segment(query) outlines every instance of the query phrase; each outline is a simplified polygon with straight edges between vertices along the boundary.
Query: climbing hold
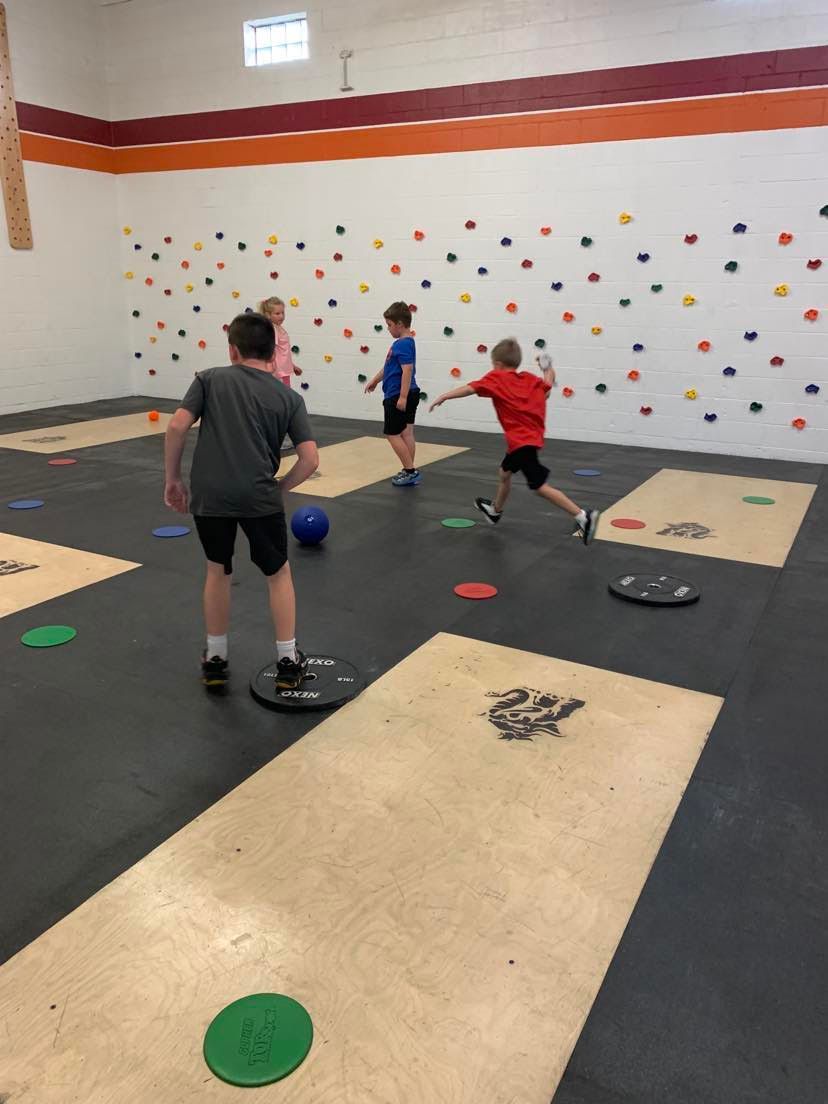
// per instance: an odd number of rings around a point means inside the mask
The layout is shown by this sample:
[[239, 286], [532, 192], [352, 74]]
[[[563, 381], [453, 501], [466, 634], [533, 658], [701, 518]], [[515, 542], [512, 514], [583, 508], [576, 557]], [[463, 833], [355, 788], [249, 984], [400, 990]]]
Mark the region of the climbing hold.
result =
[[828, 203], [820, 209], [819, 214], [823, 217], [828, 217]]
[[357, 378], [359, 383], [365, 383], [367, 380], [367, 376], [364, 374], [360, 373]]
[[562, 315], [562, 320], [566, 323], [570, 323], [575, 320], [575, 314], [569, 311], [565, 311]]
[[142, 353], [140, 352], [135, 352], [133, 356], [137, 359], [141, 359], [142, 357]]
[[601, 277], [597, 272], [591, 272], [587, 278], [589, 282], [599, 282]]
[[140, 311], [136, 309], [132, 311], [132, 317], [136, 318], [140, 317]]
[[151, 376], [155, 376], [156, 374], [156, 370], [152, 368], [148, 370], [148, 374]]
[[179, 354], [175, 353], [171, 353], [171, 358], [173, 361], [177, 361], [181, 358], [179, 358]]
[[390, 272], [395, 275], [400, 274], [401, 270], [400, 265], [395, 263], [390, 266]]
[[758, 332], [754, 331], [746, 331], [744, 334], [744, 339], [750, 342], [754, 341], [758, 336]]
[[164, 289], [164, 295], [167, 296], [171, 296], [172, 294], [172, 290], [170, 289]]
[[359, 286], [359, 291], [363, 294], [367, 293], [370, 289], [369, 285], [363, 281]]
[[278, 279], [279, 275], [278, 271], [272, 271], [269, 273], [269, 277], [273, 280]]
[[361, 345], [360, 348], [360, 353], [365, 354], [366, 354], [370, 351], [369, 346], [365, 345]]
[[763, 409], [763, 404], [755, 401], [750, 403], [749, 410], [754, 413], [759, 412]]
[[380, 324], [374, 324], [374, 329], [376, 332], [380, 332], [383, 330], [383, 326]]
[[555, 281], [550, 285], [551, 289], [557, 292], [563, 289], [563, 283], [559, 281]]
[[704, 413], [704, 420], [707, 422], [713, 422], [717, 420], [717, 413]]
[[819, 310], [812, 308], [805, 311], [803, 315], [804, 318], [809, 321], [816, 321], [819, 317]]
[[217, 240], [223, 240], [224, 236], [224, 232], [216, 232], [215, 236]]
[[542, 338], [539, 338], [534, 341], [534, 347], [540, 349], [544, 349], [546, 346], [546, 340]]
[[636, 381], [640, 378], [640, 374], [639, 370], [635, 369], [631, 369], [627, 374], [627, 378], [632, 381]]
[[333, 358], [330, 354], [325, 354], [324, 356], [324, 360], [327, 364], [328, 363], [332, 362]]
[[810, 384], [805, 387], [805, 393], [815, 395], [819, 393], [820, 389], [819, 385], [814, 384]]
[[744, 234], [747, 230], [747, 225], [743, 223], [739, 222], [734, 225], [732, 229], [733, 233], [738, 234]]
[[550, 226], [544, 226], [540, 228], [540, 234], [544, 236], [550, 236], [552, 229]]
[[154, 345], [157, 341], [157, 337], [155, 336], [149, 336], [149, 342]]
[[132, 228], [129, 226], [124, 226], [122, 231], [124, 235], [130, 235], [132, 232]]
[[225, 263], [220, 261], [216, 263], [216, 266], [218, 270], [223, 270], [225, 267]]
[[199, 241], [198, 241], [194, 243], [193, 247], [195, 251], [201, 251], [203, 248], [203, 244]]
[[353, 338], [353, 331], [346, 327], [343, 331], [343, 336], [348, 339]]
[[160, 258], [160, 254], [156, 252], [150, 255], [152, 260], [157, 262]]
[[591, 327], [591, 333], [596, 336], [602, 334], [602, 327], [599, 325], [595, 325]]
[[460, 296], [460, 301], [468, 304], [471, 300], [471, 295], [468, 293], [462, 293]]
[[449, 337], [453, 336], [454, 332], [453, 328], [449, 326], [444, 326], [443, 331], [444, 336]]
[[683, 298], [682, 302], [685, 307], [693, 305], [696, 301], [696, 297], [691, 294], [686, 294]]
[[571, 387], [565, 386], [562, 390], [563, 397], [568, 398], [573, 396], [574, 391]]
[[345, 234], [345, 227], [341, 225], [337, 225], [335, 229], [336, 234], [341, 236]]
[[334, 262], [340, 262], [343, 260], [343, 256], [341, 253], [337, 252], [333, 254], [333, 258]]
[[291, 348], [291, 352], [295, 355], [299, 354], [300, 352], [300, 347], [297, 345], [292, 345]]
[[336, 308], [338, 304], [337, 300], [333, 299], [329, 299], [327, 305], [332, 309]]
[[277, 235], [273, 234], [268, 236], [268, 242], [273, 245], [278, 244], [279, 239]]
[[622, 307], [626, 307], [630, 305], [631, 301], [629, 298], [623, 298], [619, 300], [619, 305]]
[[178, 336], [183, 337], [187, 336], [186, 335], [186, 331], [182, 329], [178, 329]]
[[697, 347], [699, 351], [706, 353], [711, 349], [711, 342], [708, 340], [702, 340], [698, 342]]
[[240, 241], [237, 243], [237, 247], [239, 251], [244, 251], [247, 247], [245, 242]]
[[459, 378], [461, 375], [461, 371], [459, 367], [453, 367], [450, 371], [450, 375], [455, 378]]
[[807, 261], [806, 269], [813, 270], [817, 270], [821, 267], [822, 263], [822, 259], [812, 259]]
[[205, 280], [205, 284], [208, 286], [212, 286], [214, 282], [213, 278], [211, 277], [206, 277]]
[[603, 383], [598, 383], [595, 387], [595, 391], [602, 394], [607, 391], [607, 385]]
[[231, 294], [234, 299], [238, 299], [240, 296], [240, 291], [236, 290], [232, 290]]
[[485, 344], [477, 344], [477, 353], [484, 354], [489, 350]]
[[164, 236], [163, 240], [165, 244], [171, 244], [173, 240], [171, 236]]
[[416, 241], [420, 241], [424, 240], [425, 236], [424, 232], [420, 230], [414, 230], [413, 236]]
[[533, 268], [533, 261], [527, 258], [521, 261], [521, 267], [524, 269], [529, 269]]
[[632, 347], [633, 352], [639, 353], [644, 351], [645, 347], [642, 343], [635, 343]]
[[156, 321], [156, 325], [159, 330], [164, 330], [166, 326], [165, 322], [161, 321]]
[[325, 275], [324, 270], [317, 268], [315, 271], [315, 278], [319, 279], [323, 279]]
[[778, 355], [776, 355], [771, 358], [769, 362], [771, 366], [778, 367], [784, 365], [784, 358]]
[[373, 245], [376, 250], [383, 248], [384, 244], [382, 239], [377, 238], [373, 240]]
[[789, 292], [789, 285], [785, 284], [779, 284], [774, 289], [774, 295], [781, 297], [786, 297]]
[[187, 293], [191, 293], [194, 289], [194, 285], [190, 283], [189, 283], [185, 285], [185, 290]]
[[728, 366], [723, 369], [722, 374], [728, 377], [736, 376], [736, 369], [731, 366]]
[[794, 235], [788, 232], [780, 232], [778, 239], [778, 243], [781, 245], [787, 245], [793, 241]]
[[583, 236], [580, 240], [580, 245], [585, 248], [591, 246], [593, 243], [593, 239], [587, 236]]
[[446, 256], [447, 262], [452, 263], [456, 262], [458, 256], [452, 252], [448, 252]]
[[289, 305], [293, 307], [297, 307], [299, 306], [299, 302], [298, 298], [294, 297], [292, 297], [289, 301]]
[[465, 228], [468, 230], [474, 230], [476, 227], [476, 221], [470, 219], [465, 222]]
[[426, 279], [424, 279], [421, 283], [421, 287], [425, 289], [429, 289], [432, 285], [430, 280]]
[[728, 272], [736, 272], [738, 268], [738, 263], [734, 260], [729, 260], [724, 266], [724, 270]]
[[801, 417], [798, 417], [792, 420], [791, 425], [798, 430], [802, 430], [806, 427], [807, 423], [805, 419]]
[[207, 345], [206, 341], [202, 339], [198, 341], [198, 348], [202, 350], [206, 349]]
[[684, 242], [691, 245], [696, 243], [698, 239], [698, 235], [695, 233], [689, 233], [684, 235]]
[[229, 324], [224, 323], [222, 327], [223, 332], [227, 333], [229, 330]]
[[135, 251], [139, 251], [142, 249], [142, 245], [139, 243], [134, 243], [133, 247]]
[[650, 259], [650, 254], [646, 252], [639, 252], [637, 255], [637, 260], [642, 263], [647, 263]]
[[126, 279], [131, 280], [134, 278], [134, 272], [130, 271], [125, 271], [124, 275]]
[[684, 394], [685, 398], [691, 400], [695, 400], [697, 397], [697, 391], [694, 389], [687, 389]]
[[478, 275], [479, 275], [483, 276], [488, 275], [488, 269], [484, 267], [479, 267], [477, 270]]
[[650, 288], [651, 292], [656, 293], [660, 293], [663, 289], [663, 285], [659, 283], [655, 284], [652, 284]]
[[273, 250], [271, 249], [265, 249], [263, 252], [265, 257], [271, 257], [273, 254]]
[[501, 246], [508, 247], [512, 245], [512, 239], [508, 237], [503, 237], [500, 242]]
[[318, 327], [321, 327], [323, 324], [323, 320], [321, 317], [317, 317], [313, 319], [313, 324]]
[[300, 386], [302, 390], [308, 390], [310, 386], [308, 382], [301, 382]]
[[619, 223], [623, 225], [628, 224], [632, 219], [632, 215], [627, 212], [621, 212], [619, 215]]
[[408, 304], [410, 310], [412, 314], [417, 313], [418, 308], [416, 304], [412, 303]]
[[518, 309], [517, 304], [513, 302], [507, 303], [505, 308], [507, 312], [512, 313], [512, 314], [516, 313]]
[[653, 407], [647, 406], [640, 406], [640, 412], [642, 415], [649, 416], [652, 412]]

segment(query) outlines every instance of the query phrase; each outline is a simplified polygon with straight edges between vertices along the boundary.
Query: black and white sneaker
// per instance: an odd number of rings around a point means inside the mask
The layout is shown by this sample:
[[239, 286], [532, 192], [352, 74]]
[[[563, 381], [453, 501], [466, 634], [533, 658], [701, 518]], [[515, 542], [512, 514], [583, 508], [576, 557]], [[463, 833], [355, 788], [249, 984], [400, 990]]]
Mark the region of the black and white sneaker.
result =
[[573, 536], [578, 536], [582, 538], [585, 545], [589, 545], [592, 541], [597, 530], [598, 523], [600, 516], [600, 511], [596, 509], [586, 509], [585, 512], [587, 516], [584, 525], [576, 521], [573, 531]]
[[203, 685], [210, 690], [219, 690], [225, 688], [229, 680], [229, 664], [227, 659], [221, 659], [218, 655], [208, 659], [206, 651], [202, 653], [201, 672]]
[[297, 649], [297, 661], [285, 657], [278, 661], [277, 667], [276, 684], [277, 690], [289, 690], [298, 689], [306, 675], [308, 663], [305, 655]]
[[502, 512], [495, 511], [491, 500], [480, 497], [474, 499], [474, 506], [485, 515], [488, 521], [492, 524], [497, 524], [502, 516]]

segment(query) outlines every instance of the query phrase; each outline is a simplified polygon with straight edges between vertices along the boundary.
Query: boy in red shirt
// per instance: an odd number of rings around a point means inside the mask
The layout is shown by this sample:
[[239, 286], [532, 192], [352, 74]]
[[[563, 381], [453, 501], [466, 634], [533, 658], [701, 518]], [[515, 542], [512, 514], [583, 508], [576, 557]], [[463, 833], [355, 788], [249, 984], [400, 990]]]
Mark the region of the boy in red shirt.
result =
[[533, 373], [518, 371], [522, 357], [520, 346], [515, 339], [504, 339], [492, 349], [492, 369], [481, 379], [443, 394], [430, 405], [429, 412], [447, 400], [476, 395], [492, 399], [498, 419], [506, 436], [507, 452], [501, 464], [498, 487], [494, 500], [475, 498], [475, 505], [493, 525], [500, 520], [511, 486], [512, 475], [519, 471], [523, 473], [530, 488], [545, 499], [570, 514], [576, 520], [573, 535], [581, 536], [586, 544], [591, 543], [597, 528], [599, 511], [578, 506], [559, 490], [546, 484], [550, 471], [539, 461], [538, 452], [544, 445], [546, 401], [555, 379], [551, 358], [545, 353], [537, 359], [544, 375], [541, 379]]

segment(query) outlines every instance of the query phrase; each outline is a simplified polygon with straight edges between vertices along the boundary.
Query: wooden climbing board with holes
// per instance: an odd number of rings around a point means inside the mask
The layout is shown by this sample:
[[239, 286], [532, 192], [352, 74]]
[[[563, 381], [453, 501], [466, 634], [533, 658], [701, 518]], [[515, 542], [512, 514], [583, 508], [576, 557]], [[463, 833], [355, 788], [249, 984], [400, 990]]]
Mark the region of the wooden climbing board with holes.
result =
[[12, 78], [10, 51], [7, 31], [5, 5], [0, 2], [0, 167], [9, 241], [13, 249], [31, 249], [33, 245], [30, 217], [26, 189]]

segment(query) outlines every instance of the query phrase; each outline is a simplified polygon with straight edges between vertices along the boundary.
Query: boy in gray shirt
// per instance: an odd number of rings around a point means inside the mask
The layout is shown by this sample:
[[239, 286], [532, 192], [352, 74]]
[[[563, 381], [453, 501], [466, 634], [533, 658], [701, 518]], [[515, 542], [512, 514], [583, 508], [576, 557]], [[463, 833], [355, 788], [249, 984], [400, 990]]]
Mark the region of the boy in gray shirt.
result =
[[[229, 678], [227, 634], [229, 626], [232, 562], [237, 527], [241, 527], [249, 542], [251, 559], [266, 576], [277, 647], [277, 688], [290, 690], [301, 685], [307, 664], [295, 641], [295, 595], [287, 554], [287, 537], [282, 494], [304, 482], [318, 467], [318, 452], [303, 399], [280, 383], [272, 374], [275, 340], [273, 324], [261, 315], [252, 313], [236, 316], [228, 330], [230, 364], [198, 373], [168, 425], [165, 441], [165, 504], [182, 513], [191, 511], [207, 560], [204, 601], [207, 641], [202, 657], [202, 679], [207, 688], [224, 688]], [[181, 478], [181, 460], [187, 432], [200, 418], [200, 430], [192, 462], [190, 494]], [[282, 481], [275, 478], [280, 462], [280, 446], [286, 434], [297, 449], [297, 461]]]

